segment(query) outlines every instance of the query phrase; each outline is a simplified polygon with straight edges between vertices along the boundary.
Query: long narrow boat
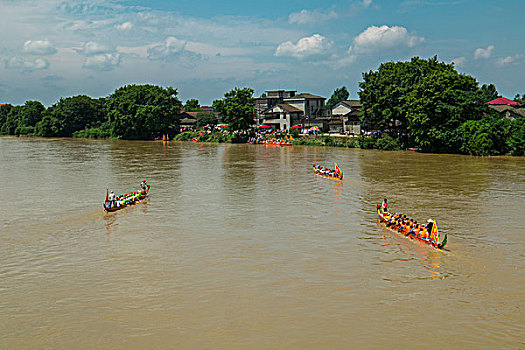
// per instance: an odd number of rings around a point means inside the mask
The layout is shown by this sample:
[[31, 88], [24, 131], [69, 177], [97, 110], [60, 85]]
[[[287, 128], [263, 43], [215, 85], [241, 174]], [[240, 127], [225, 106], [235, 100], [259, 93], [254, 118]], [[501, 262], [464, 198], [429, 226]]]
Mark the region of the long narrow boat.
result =
[[289, 141], [279, 140], [275, 141], [267, 140], [263, 143], [267, 145], [284, 146], [292, 146], [293, 144], [293, 143]]
[[[313, 164], [313, 167], [314, 173], [318, 175], [323, 177], [332, 179], [337, 180], [343, 180], [343, 174], [339, 169], [339, 173], [338, 171], [335, 171], [335, 176], [334, 176], [320, 172], [316, 164]], [[329, 171], [334, 172], [333, 170], [329, 169], [328, 169]]]
[[108, 199], [108, 187], [107, 190], [106, 197], [104, 202], [103, 205], [105, 211], [109, 212], [113, 212], [124, 208], [135, 204], [146, 198], [149, 194], [150, 186], [151, 185], [147, 184], [147, 188], [145, 192], [138, 192], [135, 196], [131, 196], [131, 195], [127, 197], [128, 201], [117, 201], [117, 206], [113, 207], [110, 207], [110, 202]]
[[433, 234], [434, 232], [436, 237], [434, 242], [431, 240], [427, 240], [416, 235], [408, 235], [408, 232], [398, 228], [391, 225], [391, 226], [386, 225], [390, 220], [386, 216], [392, 217], [391, 213], [386, 212], [382, 212], [381, 209], [377, 209], [377, 213], [379, 217], [380, 222], [382, 223], [389, 229], [410, 238], [415, 239], [424, 243], [432, 246], [438, 249], [443, 249], [447, 242], [447, 237], [446, 233], [443, 239], [440, 243], [438, 233], [437, 224], [438, 223], [434, 222], [433, 229]]

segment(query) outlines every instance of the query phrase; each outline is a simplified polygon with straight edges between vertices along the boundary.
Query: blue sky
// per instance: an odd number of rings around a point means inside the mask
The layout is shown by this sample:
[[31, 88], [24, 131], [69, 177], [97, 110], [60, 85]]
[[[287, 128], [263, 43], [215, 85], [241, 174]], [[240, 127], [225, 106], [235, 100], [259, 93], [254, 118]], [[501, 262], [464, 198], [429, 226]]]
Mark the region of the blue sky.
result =
[[267, 89], [289, 89], [317, 94], [328, 98], [335, 89], [344, 85], [349, 89], [352, 98], [356, 98], [362, 72], [376, 69], [382, 61], [406, 60], [413, 56], [430, 57], [437, 55], [440, 60], [456, 63], [457, 70], [475, 76], [480, 83], [494, 83], [501, 94], [509, 98], [525, 93], [525, 20], [525, 0], [494, 1], [484, 0], [350, 0], [346, 1], [294, 0], [237, 1], [97, 0], [0, 0], [0, 32], [3, 38], [0, 42], [0, 103], [22, 104], [27, 100], [38, 100], [49, 106], [62, 97], [84, 94], [94, 97], [106, 96], [122, 85], [134, 83], [149, 83], [178, 88], [180, 100], [196, 98], [205, 106], [235, 87], [252, 87], [257, 97]]

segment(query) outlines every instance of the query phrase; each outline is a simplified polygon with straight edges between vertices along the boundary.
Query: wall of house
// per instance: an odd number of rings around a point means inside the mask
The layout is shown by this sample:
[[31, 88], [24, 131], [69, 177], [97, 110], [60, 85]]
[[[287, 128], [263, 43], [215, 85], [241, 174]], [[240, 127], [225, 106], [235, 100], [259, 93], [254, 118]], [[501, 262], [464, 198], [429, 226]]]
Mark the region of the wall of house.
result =
[[347, 106], [343, 104], [340, 104], [338, 105], [332, 109], [332, 115], [345, 115], [350, 112], [351, 112], [351, 109]]

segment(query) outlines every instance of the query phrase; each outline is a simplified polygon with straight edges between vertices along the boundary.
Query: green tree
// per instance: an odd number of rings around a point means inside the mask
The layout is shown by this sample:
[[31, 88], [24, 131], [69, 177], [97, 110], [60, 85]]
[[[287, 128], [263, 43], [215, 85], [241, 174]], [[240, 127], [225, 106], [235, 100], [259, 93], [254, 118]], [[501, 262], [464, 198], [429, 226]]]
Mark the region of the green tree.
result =
[[508, 147], [511, 154], [517, 156], [525, 156], [525, 117], [520, 117], [511, 121], [509, 135], [506, 141]]
[[326, 105], [327, 108], [331, 108], [339, 102], [344, 101], [349, 99], [350, 94], [345, 86], [336, 89], [331, 96], [327, 102]]
[[45, 107], [41, 102], [37, 101], [26, 101], [23, 107], [20, 123], [23, 126], [29, 126], [34, 127], [42, 118], [45, 111]]
[[229, 125], [231, 130], [248, 130], [254, 123], [254, 118], [253, 114], [254, 102], [253, 96], [254, 90], [250, 88], [236, 88], [224, 94], [224, 99], [220, 100], [215, 100], [213, 103], [213, 108], [222, 116], [222, 120]]
[[477, 120], [490, 111], [484, 102], [485, 96], [478, 86], [477, 82], [473, 77], [459, 73], [455, 70], [453, 65], [438, 61], [437, 56], [426, 60], [415, 56], [410, 62], [389, 62], [381, 64], [377, 71], [371, 71], [363, 74], [364, 81], [360, 83], [359, 95], [364, 106], [363, 123], [365, 128], [376, 128], [383, 131], [388, 130], [394, 134], [400, 135], [409, 134], [408, 143], [424, 148], [426, 150], [441, 152], [451, 150], [447, 138], [459, 125], [468, 120]]
[[184, 110], [187, 111], [201, 111], [202, 109], [197, 99], [190, 99], [188, 100], [187, 100], [185, 105], [184, 106]]
[[13, 106], [9, 104], [4, 104], [0, 105], [0, 133], [4, 133], [3, 132], [4, 125], [7, 119], [7, 117]]
[[6, 117], [6, 119], [3, 125], [1, 130], [2, 134], [11, 135], [15, 135], [19, 126], [23, 113], [23, 106], [15, 106], [11, 108], [10, 109]]
[[210, 111], [204, 111], [197, 113], [196, 117], [197, 121], [197, 126], [202, 127], [206, 125], [217, 125], [218, 122], [215, 113], [214, 113]]
[[488, 102], [500, 97], [500, 96], [494, 84], [486, 85], [488, 84], [483, 84], [481, 88], [481, 90], [483, 93], [485, 97], [485, 101], [483, 102]]
[[505, 154], [507, 147], [506, 142], [509, 132], [510, 120], [503, 118], [499, 118], [496, 116], [488, 116], [480, 120], [469, 120], [460, 125], [456, 131], [460, 140], [460, 151], [466, 154], [482, 156]]
[[112, 128], [113, 136], [125, 139], [151, 139], [157, 134], [170, 133], [176, 126], [178, 121], [177, 117], [182, 106], [181, 102], [177, 97], [177, 90], [171, 87], [166, 88], [153, 85], [127, 85], [116, 90], [107, 100], [107, 105], [109, 122]]
[[62, 98], [55, 104], [48, 109], [49, 118], [46, 118], [44, 124], [50, 128], [45, 128], [41, 125], [37, 128], [42, 136], [49, 136], [49, 130], [53, 136], [64, 136], [69, 137], [76, 131], [98, 126], [106, 120], [105, 112], [104, 112], [101, 100], [92, 98], [85, 95], [79, 95], [74, 97]]

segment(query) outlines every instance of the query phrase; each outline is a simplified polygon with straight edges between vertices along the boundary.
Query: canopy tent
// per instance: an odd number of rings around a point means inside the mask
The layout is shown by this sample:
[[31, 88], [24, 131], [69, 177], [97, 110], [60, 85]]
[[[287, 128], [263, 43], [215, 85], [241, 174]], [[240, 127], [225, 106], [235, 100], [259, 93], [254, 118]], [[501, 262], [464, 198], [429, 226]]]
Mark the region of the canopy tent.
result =
[[291, 127], [289, 128], [291, 129], [300, 129], [303, 127], [300, 125], [295, 125]]
[[262, 129], [266, 129], [271, 128], [271, 126], [264, 124], [263, 125], [259, 125], [258, 128]]

